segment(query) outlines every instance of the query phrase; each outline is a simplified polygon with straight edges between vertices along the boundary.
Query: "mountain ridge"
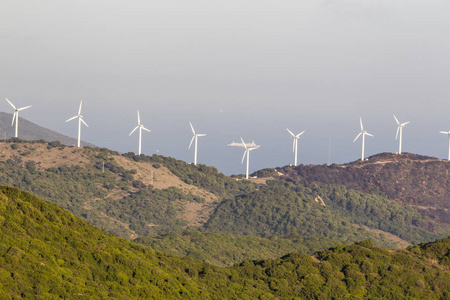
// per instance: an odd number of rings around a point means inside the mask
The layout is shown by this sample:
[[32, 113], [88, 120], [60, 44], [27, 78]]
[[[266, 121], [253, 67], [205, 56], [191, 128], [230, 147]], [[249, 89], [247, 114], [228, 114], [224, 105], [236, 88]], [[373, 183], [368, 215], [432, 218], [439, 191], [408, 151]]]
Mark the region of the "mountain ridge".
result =
[[[77, 139], [69, 137], [52, 130], [46, 128], [36, 124], [21, 117], [19, 117], [19, 138], [23, 140], [31, 141], [36, 140], [44, 140], [48, 142], [54, 141], [58, 141], [65, 145], [77, 145]], [[0, 112], [0, 130], [1, 134], [0, 139], [4, 139], [6, 133], [6, 139], [14, 138], [15, 131], [15, 127], [11, 126], [11, 122], [13, 115], [9, 113], [4, 112]], [[94, 144], [83, 141], [81, 140], [82, 146], [86, 146], [95, 147]]]
[[365, 192], [377, 191], [398, 202], [418, 208], [425, 214], [443, 223], [450, 225], [450, 193], [448, 176], [450, 171], [450, 163], [446, 160], [421, 155], [406, 153], [400, 154], [382, 153], [370, 157], [365, 161], [357, 161], [342, 165], [333, 165], [329, 166], [319, 165], [301, 165], [297, 167], [286, 166], [275, 170], [284, 174], [278, 178], [282, 180], [308, 184], [312, 183], [335, 184]]
[[[239, 235], [262, 237], [266, 243], [272, 236], [299, 235], [336, 240], [347, 244], [364, 239], [372, 239], [379, 246], [396, 248], [402, 245], [431, 241], [444, 236], [449, 232], [439, 221], [419, 214], [416, 208], [401, 205], [388, 198], [379, 191], [363, 192], [329, 184], [304, 184], [291, 181], [276, 176], [247, 180], [226, 176], [213, 167], [200, 164], [196, 166], [173, 158], [156, 155], [150, 156], [127, 153], [123, 154], [103, 148], [63, 146], [59, 143], [38, 141], [30, 142], [16, 141], [0, 142], [0, 184], [15, 186], [44, 198], [67, 209], [98, 227], [123, 238], [132, 239], [139, 237], [155, 238], [165, 234], [165, 239], [157, 241], [163, 247], [169, 245], [178, 238], [169, 232], [181, 233], [187, 230], [195, 230], [207, 235], [212, 232]], [[234, 263], [229, 257], [242, 257], [239, 253], [230, 251], [225, 260], [220, 253], [214, 260], [219, 262]], [[197, 257], [204, 250], [190, 251], [192, 243], [184, 241], [186, 248], [179, 251]], [[309, 251], [321, 249], [312, 247]], [[206, 254], [203, 260], [210, 260]], [[209, 235], [213, 240], [217, 236]]]

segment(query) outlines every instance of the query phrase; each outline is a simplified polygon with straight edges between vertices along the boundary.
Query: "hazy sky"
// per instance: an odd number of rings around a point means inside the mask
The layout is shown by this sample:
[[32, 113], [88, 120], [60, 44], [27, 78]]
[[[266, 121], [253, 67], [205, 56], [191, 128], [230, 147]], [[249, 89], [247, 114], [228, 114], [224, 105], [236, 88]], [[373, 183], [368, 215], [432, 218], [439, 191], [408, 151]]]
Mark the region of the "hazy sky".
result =
[[306, 130], [299, 143], [299, 163], [327, 163], [329, 137], [332, 141], [332, 162], [343, 163], [360, 158], [361, 143], [351, 143], [359, 131], [359, 116], [363, 118], [365, 129], [376, 136], [366, 138], [366, 155], [396, 151], [394, 112], [401, 122], [411, 121], [404, 129], [403, 151], [447, 158], [448, 138], [437, 131], [449, 130], [450, 68], [449, 1], [387, 0], [267, 1], [199, 1], [120, 1], [112, 0], [82, 1], [17, 1], [1, 0], [0, 8], [0, 111], [13, 112], [3, 98], [8, 98], [18, 106], [34, 105], [20, 115], [40, 125], [73, 137], [77, 134], [76, 123], [63, 123], [67, 119], [76, 114], [80, 99], [83, 99], [83, 115], [90, 128], [83, 128], [82, 138], [94, 144], [123, 152], [137, 151], [137, 136], [127, 137], [137, 123], [136, 110], [141, 109], [141, 121], [152, 133], [143, 132], [143, 154], [156, 153], [192, 162], [194, 153], [187, 150], [191, 136], [188, 122], [192, 120], [197, 132], [209, 134], [199, 140], [199, 162], [215, 166], [226, 174], [244, 173], [246, 167], [240, 164], [243, 150], [225, 146], [242, 136], [247, 142], [253, 140], [262, 147], [251, 152], [251, 171], [267, 167], [282, 166], [293, 162], [292, 139], [285, 127], [297, 133]]

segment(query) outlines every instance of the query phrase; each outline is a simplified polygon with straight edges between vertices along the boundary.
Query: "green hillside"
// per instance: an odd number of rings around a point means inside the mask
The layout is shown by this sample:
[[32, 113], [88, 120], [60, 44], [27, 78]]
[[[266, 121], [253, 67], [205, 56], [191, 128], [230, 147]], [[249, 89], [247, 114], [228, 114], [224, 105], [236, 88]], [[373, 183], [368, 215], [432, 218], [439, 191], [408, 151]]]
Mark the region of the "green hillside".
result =
[[156, 250], [181, 257], [187, 256], [219, 266], [229, 266], [247, 260], [264, 259], [271, 258], [275, 259], [288, 253], [295, 252], [308, 254], [312, 254], [317, 251], [327, 249], [341, 243], [337, 241], [325, 238], [308, 237], [304, 237], [294, 234], [287, 236], [273, 236], [265, 238], [257, 236], [244, 236], [220, 233], [214, 232], [204, 233], [196, 231], [185, 231], [181, 233], [172, 232], [168, 234], [156, 237], [142, 237], [133, 241], [150, 247]]
[[32, 298], [43, 299], [65, 298], [70, 299], [331, 299], [448, 299], [450, 295], [450, 238], [412, 247], [407, 250], [388, 251], [373, 246], [372, 242], [368, 241], [318, 252], [313, 256], [293, 253], [277, 259], [246, 261], [229, 268], [219, 268], [187, 258], [183, 259], [163, 254], [104, 232], [74, 216], [69, 212], [29, 194], [12, 187], [0, 187], [0, 299]]
[[[195, 284], [191, 284], [182, 268], [183, 264], [189, 262], [178, 259], [173, 267], [171, 258], [157, 253], [150, 248], [142, 247], [104, 232], [74, 216], [67, 211], [14, 188], [2, 187], [0, 191], [0, 275], [0, 299], [38, 297], [46, 299], [57, 297], [74, 299], [103, 299], [112, 298], [121, 299], [164, 298], [168, 296], [176, 298], [183, 296], [194, 298], [202, 294], [201, 290]], [[193, 265], [201, 266], [193, 261]]]
[[[414, 209], [402, 206], [382, 196], [363, 193], [338, 186], [302, 185], [273, 180], [254, 192], [223, 201], [216, 209], [205, 226], [207, 230], [239, 234], [264, 236], [277, 235], [288, 235], [294, 233], [305, 236], [321, 236], [339, 240], [345, 242], [371, 238], [376, 240], [380, 243], [390, 243], [380, 235], [374, 233], [367, 229], [381, 230], [392, 233], [411, 243], [418, 243], [424, 240], [435, 240], [440, 235], [430, 232], [425, 229], [428, 219], [423, 217]], [[323, 201], [323, 205], [315, 201], [319, 195]]]

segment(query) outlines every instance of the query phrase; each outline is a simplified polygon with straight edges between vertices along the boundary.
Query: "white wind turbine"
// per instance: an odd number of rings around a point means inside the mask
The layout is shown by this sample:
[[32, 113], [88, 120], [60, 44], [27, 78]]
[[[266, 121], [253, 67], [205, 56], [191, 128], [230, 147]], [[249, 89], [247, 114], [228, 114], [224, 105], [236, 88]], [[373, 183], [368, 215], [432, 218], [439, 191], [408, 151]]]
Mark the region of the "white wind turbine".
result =
[[245, 151], [242, 159], [241, 164], [243, 163], [246, 156], [247, 156], [246, 171], [246, 179], [250, 178], [249, 177], [249, 159], [250, 151], [254, 150], [260, 147], [259, 145], [258, 145], [254, 147], [248, 148], [244, 141], [243, 140], [241, 136], [241, 139], [242, 143], [245, 148]]
[[207, 135], [205, 134], [196, 134], [192, 124], [190, 121], [189, 123], [193, 133], [193, 136], [189, 145], [188, 149], [190, 149], [194, 140], [195, 140], [194, 151], [194, 165], [197, 165], [197, 141], [198, 137], [205, 136]]
[[79, 114], [65, 121], [66, 122], [68, 122], [74, 119], [78, 118], [78, 140], [77, 147], [80, 147], [81, 135], [81, 124], [82, 122], [85, 126], [89, 127], [83, 119], [83, 117], [81, 114], [82, 105], [82, 101], [81, 99], [78, 113]]
[[18, 135], [18, 127], [19, 115], [19, 111], [24, 110], [31, 107], [32, 106], [21, 107], [23, 108], [17, 108], [6, 98], [4, 99], [12, 106], [15, 111], [14, 112], [12, 121], [11, 126], [13, 126], [15, 121], [15, 136], [17, 139]]
[[365, 139], [365, 135], [372, 136], [373, 138], [373, 135], [367, 132], [363, 129], [363, 126], [361, 116], [360, 119], [360, 124], [361, 130], [360, 132], [356, 137], [353, 142], [353, 143], [358, 139], [361, 134], [362, 136], [362, 150], [361, 161], [364, 161], [364, 153]]
[[440, 133], [447, 134], [449, 138], [449, 146], [448, 159], [450, 162], [450, 131], [446, 132], [447, 131], [440, 131]]
[[147, 130], [145, 131], [151, 132], [150, 130], [146, 128], [141, 124], [140, 119], [139, 110], [137, 111], [138, 119], [138, 124], [132, 131], [129, 135], [130, 137], [139, 127], [139, 144], [138, 155], [142, 154], [141, 153], [141, 146], [142, 134], [142, 130]]
[[294, 162], [294, 166], [297, 166], [297, 160], [298, 144], [298, 140], [300, 137], [305, 131], [303, 131], [295, 136], [290, 130], [286, 128], [288, 132], [292, 135], [294, 139], [293, 142]]
[[405, 125], [411, 122], [408, 122], [410, 121], [404, 123], [400, 123], [397, 118], [393, 115], [396, 122], [397, 122], [398, 126], [396, 134], [396, 141], [400, 132], [399, 145], [399, 149], [398, 154], [401, 154], [402, 146], [402, 130]]

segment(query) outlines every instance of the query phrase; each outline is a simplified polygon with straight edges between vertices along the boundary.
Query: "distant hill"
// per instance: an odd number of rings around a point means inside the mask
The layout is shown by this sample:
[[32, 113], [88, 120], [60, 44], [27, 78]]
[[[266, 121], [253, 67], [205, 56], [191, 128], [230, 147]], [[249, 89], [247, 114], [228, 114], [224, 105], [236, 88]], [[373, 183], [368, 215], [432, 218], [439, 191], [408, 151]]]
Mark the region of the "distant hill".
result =
[[383, 153], [369, 157], [367, 161], [356, 161], [352, 163], [341, 165], [301, 165], [296, 167], [288, 166], [276, 170], [284, 175], [276, 177], [285, 181], [306, 184], [316, 183], [340, 185], [367, 193], [379, 193], [390, 199], [417, 209], [424, 214], [438, 222], [450, 225], [450, 162], [441, 159], [406, 153], [399, 155], [388, 153]]
[[[77, 139], [73, 138], [63, 135], [51, 130], [38, 125], [27, 120], [19, 116], [19, 138], [21, 139], [30, 141], [35, 140], [44, 140], [49, 142], [54, 141], [59, 141], [65, 145], [77, 145]], [[14, 137], [15, 131], [15, 127], [11, 125], [13, 115], [5, 112], [0, 112], [0, 140], [3, 140], [5, 137], [5, 132], [7, 139]], [[85, 146], [96, 147], [93, 144], [82, 141], [82, 145]]]
[[67, 211], [16, 188], [0, 187], [0, 299], [7, 299], [234, 299], [450, 299], [450, 238], [411, 247], [406, 250], [386, 250], [375, 247], [370, 240], [347, 246], [341, 246], [309, 255], [292, 253], [276, 259], [246, 261], [228, 268], [220, 268], [188, 258], [182, 258], [166, 255], [106, 233], [83, 221]]

